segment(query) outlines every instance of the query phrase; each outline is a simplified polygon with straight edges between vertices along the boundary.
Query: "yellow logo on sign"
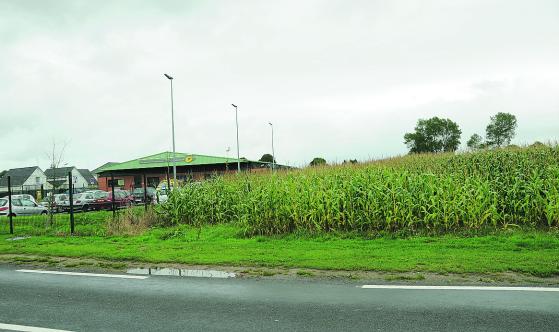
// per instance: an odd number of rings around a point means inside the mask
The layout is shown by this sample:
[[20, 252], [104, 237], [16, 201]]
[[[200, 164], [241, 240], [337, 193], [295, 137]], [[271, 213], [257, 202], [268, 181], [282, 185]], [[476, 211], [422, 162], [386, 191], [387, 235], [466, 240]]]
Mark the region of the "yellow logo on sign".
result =
[[185, 162], [189, 163], [193, 161], [193, 156], [188, 156], [185, 158]]

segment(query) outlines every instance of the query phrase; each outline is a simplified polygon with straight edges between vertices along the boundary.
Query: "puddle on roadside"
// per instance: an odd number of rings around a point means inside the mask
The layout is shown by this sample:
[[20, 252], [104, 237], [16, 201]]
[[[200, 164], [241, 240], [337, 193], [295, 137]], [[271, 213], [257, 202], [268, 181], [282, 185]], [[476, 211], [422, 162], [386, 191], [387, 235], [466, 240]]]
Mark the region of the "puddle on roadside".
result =
[[131, 274], [150, 275], [166, 276], [189, 277], [218, 278], [235, 278], [237, 274], [230, 272], [221, 271], [213, 270], [195, 270], [187, 269], [165, 268], [135, 268], [133, 269], [128, 269], [127, 273]]
[[22, 236], [18, 237], [15, 237], [6, 239], [6, 241], [16, 241], [23, 240], [31, 238], [30, 236]]

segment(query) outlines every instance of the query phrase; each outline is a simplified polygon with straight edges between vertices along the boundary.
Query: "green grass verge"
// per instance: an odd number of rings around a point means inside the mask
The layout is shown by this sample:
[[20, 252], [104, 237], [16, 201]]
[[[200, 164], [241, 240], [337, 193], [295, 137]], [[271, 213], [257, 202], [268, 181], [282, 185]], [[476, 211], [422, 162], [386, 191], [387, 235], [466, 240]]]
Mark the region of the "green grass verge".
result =
[[[51, 221], [49, 215], [18, 216], [13, 218], [14, 235], [47, 235], [58, 236], [70, 234], [70, 215], [66, 213], [53, 214], [52, 224], [48, 227], [47, 226]], [[75, 234], [83, 236], [104, 236], [106, 233], [106, 223], [113, 215], [112, 211], [100, 210], [102, 211], [76, 212], [74, 216]], [[5, 234], [9, 232], [9, 219], [6, 217], [0, 217], [0, 234]], [[135, 212], [143, 213], [145, 207], [141, 206], [136, 206], [131, 209]], [[115, 211], [117, 215], [122, 213], [126, 210], [123, 209]]]
[[492, 235], [468, 237], [452, 235], [426, 237], [364, 239], [358, 236], [337, 237], [332, 235], [324, 236], [300, 236], [294, 235], [271, 237], [257, 237], [247, 238], [240, 236], [241, 229], [233, 225], [204, 226], [198, 240], [196, 230], [188, 227], [162, 228], [153, 229], [140, 236], [127, 236], [108, 237], [100, 236], [76, 237], [43, 235], [17, 241], [8, 241], [9, 235], [0, 235], [0, 254], [31, 254], [35, 255], [98, 258], [117, 261], [136, 261], [150, 263], [170, 263], [301, 268], [340, 270], [363, 270], [396, 272], [419, 271], [442, 273], [488, 273], [512, 271], [541, 276], [559, 275], [559, 234], [555, 232], [520, 231], [502, 232]]

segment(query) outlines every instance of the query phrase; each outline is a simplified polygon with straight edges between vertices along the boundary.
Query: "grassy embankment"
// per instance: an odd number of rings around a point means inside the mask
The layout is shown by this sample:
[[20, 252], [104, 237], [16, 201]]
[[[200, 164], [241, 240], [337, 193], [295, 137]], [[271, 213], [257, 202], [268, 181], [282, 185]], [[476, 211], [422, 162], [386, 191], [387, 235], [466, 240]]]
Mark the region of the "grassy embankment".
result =
[[559, 234], [547, 232], [525, 232], [521, 231], [501, 232], [491, 235], [468, 237], [453, 235], [368, 239], [358, 236], [340, 236], [336, 235], [306, 236], [294, 235], [245, 237], [240, 226], [222, 225], [204, 226], [198, 240], [197, 230], [189, 226], [152, 229], [139, 236], [37, 236], [17, 241], [6, 241], [7, 235], [0, 235], [0, 254], [11, 254], [97, 258], [115, 261], [134, 261], [150, 263], [173, 263], [215, 265], [252, 266], [341, 270], [364, 270], [397, 272], [410, 271], [444, 273], [488, 273], [512, 271], [540, 276], [559, 275]]

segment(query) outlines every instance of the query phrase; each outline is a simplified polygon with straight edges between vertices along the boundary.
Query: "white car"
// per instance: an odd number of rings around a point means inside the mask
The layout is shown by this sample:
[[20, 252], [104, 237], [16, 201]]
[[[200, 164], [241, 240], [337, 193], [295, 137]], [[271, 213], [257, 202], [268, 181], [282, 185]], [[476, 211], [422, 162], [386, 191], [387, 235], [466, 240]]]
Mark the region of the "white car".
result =
[[[73, 195], [73, 207], [74, 211], [80, 210], [85, 211], [92, 210], [96, 200], [95, 194], [92, 192], [85, 192], [83, 193]], [[70, 211], [69, 196], [61, 205], [61, 208], [65, 211]]]
[[[48, 212], [47, 208], [43, 206], [29, 200], [23, 199], [12, 199], [12, 216], [17, 216], [36, 215], [47, 214]], [[0, 216], [9, 216], [9, 201], [7, 197], [2, 197], [4, 198], [0, 198]]]
[[39, 204], [47, 207], [48, 209], [51, 204], [52, 204], [53, 212], [57, 213], [58, 212], [62, 212], [62, 206], [63, 202], [68, 200], [68, 195], [66, 194], [55, 194], [54, 197], [54, 201], [51, 202], [52, 196], [50, 195], [46, 196]]
[[165, 187], [161, 188], [163, 189], [157, 190], [157, 196], [156, 203], [162, 204], [166, 202], [168, 199], [168, 192], [166, 188]]
[[17, 195], [12, 195], [12, 199], [16, 199], [32, 201], [32, 202], [37, 204], [36, 200], [35, 199], [32, 195], [26, 194], [19, 194]]

